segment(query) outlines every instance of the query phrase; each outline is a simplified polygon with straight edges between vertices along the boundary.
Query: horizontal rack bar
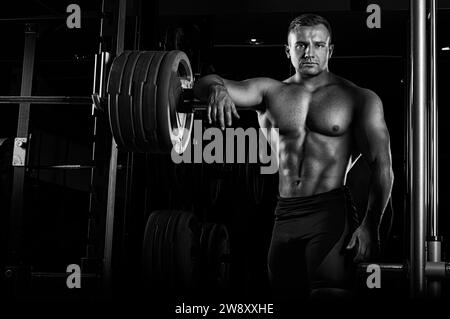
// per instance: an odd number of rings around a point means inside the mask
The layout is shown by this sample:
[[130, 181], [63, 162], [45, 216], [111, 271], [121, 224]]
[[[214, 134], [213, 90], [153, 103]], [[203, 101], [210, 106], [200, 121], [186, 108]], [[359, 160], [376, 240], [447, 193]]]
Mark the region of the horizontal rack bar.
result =
[[41, 104], [77, 104], [90, 105], [94, 104], [92, 96], [0, 96], [0, 104], [15, 104], [20, 103]]

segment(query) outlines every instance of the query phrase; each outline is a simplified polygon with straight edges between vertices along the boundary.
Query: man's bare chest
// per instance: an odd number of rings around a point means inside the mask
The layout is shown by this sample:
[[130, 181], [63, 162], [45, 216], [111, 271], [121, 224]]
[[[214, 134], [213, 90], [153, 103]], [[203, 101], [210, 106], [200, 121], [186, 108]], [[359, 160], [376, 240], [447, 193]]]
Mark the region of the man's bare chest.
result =
[[274, 126], [279, 128], [281, 134], [286, 133], [286, 134], [300, 132], [307, 130], [329, 136], [339, 136], [343, 135], [350, 129], [354, 114], [355, 103], [355, 99], [350, 93], [343, 90], [333, 89], [325, 89], [315, 92], [309, 92], [305, 90], [297, 89], [284, 89], [274, 94], [270, 95], [266, 102], [267, 114]]

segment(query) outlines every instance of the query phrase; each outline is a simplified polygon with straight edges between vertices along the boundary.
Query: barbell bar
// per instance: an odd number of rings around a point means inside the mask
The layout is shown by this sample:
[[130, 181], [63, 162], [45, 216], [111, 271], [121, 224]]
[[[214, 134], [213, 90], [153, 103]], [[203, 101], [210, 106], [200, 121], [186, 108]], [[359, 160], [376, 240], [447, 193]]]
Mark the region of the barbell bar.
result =
[[[94, 94], [90, 96], [0, 96], [0, 104], [16, 104], [20, 103], [41, 104], [54, 105], [52, 104], [69, 105], [89, 105], [93, 104], [97, 106], [98, 109], [102, 109], [101, 105], [105, 103], [104, 99], [101, 99], [98, 94]], [[183, 99], [177, 108], [178, 112], [183, 113], [192, 113], [195, 111], [201, 111], [206, 110], [208, 106], [200, 100], [193, 97], [194, 96], [193, 89], [186, 88], [182, 88]], [[237, 105], [236, 108], [240, 109]]]
[[20, 103], [43, 104], [70, 104], [89, 105], [94, 103], [94, 96], [89, 97], [85, 96], [0, 96], [0, 104], [15, 104]]

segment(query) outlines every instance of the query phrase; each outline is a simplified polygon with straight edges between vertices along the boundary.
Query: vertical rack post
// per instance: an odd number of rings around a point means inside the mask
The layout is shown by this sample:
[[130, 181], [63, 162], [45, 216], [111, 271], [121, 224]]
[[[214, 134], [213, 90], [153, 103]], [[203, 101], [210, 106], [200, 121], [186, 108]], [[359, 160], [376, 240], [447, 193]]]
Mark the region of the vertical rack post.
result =
[[[28, 143], [30, 115], [30, 102], [19, 104], [18, 120], [16, 136], [14, 143], [13, 164], [13, 177], [10, 212], [7, 266], [5, 270], [5, 277], [12, 280], [13, 295], [19, 294], [20, 275], [20, 267], [23, 267], [22, 260], [23, 256], [22, 252], [23, 248], [23, 225], [24, 203], [24, 189], [26, 169], [25, 163], [26, 153]], [[32, 91], [37, 33], [36, 24], [26, 24], [25, 29], [24, 53], [23, 60], [21, 84], [21, 96], [30, 96]]]
[[[107, 204], [107, 212], [105, 230], [105, 241], [103, 259], [103, 285], [105, 297], [110, 298], [112, 297], [112, 255], [113, 241], [114, 219], [115, 195], [116, 191], [117, 173], [118, 150], [117, 145], [114, 139], [112, 139], [111, 146], [111, 151], [109, 167], [108, 193]], [[125, 29], [126, 16], [127, 0], [119, 0], [116, 46], [116, 56], [122, 53], [124, 49]]]
[[427, 169], [426, 165], [427, 161], [426, 147], [427, 137], [426, 123], [427, 117], [426, 109], [427, 103], [427, 70], [426, 15], [426, 1], [422, 0], [411, 0], [410, 4], [411, 14], [411, 24], [410, 28], [411, 42], [412, 76], [411, 87], [412, 99], [409, 104], [411, 117], [410, 129], [410, 149], [412, 162], [409, 168], [410, 180], [410, 205], [411, 211], [410, 234], [410, 249], [409, 253], [410, 265], [410, 293], [412, 298], [419, 298], [424, 296], [426, 282], [425, 273], [425, 266], [426, 262], [425, 247], [426, 224], [427, 220], [426, 215], [426, 197]]

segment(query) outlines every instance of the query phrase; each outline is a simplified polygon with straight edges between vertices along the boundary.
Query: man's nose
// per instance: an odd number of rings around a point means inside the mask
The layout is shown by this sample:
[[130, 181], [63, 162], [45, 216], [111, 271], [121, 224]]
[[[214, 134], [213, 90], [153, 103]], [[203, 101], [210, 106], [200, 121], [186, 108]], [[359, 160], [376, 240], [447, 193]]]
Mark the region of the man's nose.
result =
[[312, 46], [308, 45], [305, 49], [305, 57], [310, 57], [314, 55], [314, 51]]

